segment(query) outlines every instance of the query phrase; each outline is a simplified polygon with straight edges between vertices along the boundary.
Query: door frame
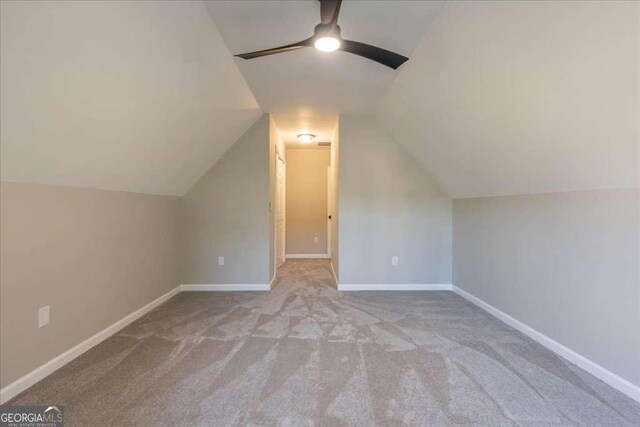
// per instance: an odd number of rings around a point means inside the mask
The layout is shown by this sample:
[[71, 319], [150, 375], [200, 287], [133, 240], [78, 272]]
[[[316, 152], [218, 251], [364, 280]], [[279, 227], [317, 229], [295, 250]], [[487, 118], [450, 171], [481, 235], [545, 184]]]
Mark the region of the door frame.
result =
[[334, 215], [333, 210], [334, 212], [333, 183], [333, 166], [329, 165], [327, 168], [327, 243], [327, 256], [330, 260], [332, 257], [332, 222]]
[[[276, 182], [274, 210], [274, 271], [276, 275], [279, 267], [279, 261], [281, 257], [284, 263], [286, 259], [286, 162], [284, 158], [276, 147], [275, 166]], [[283, 222], [282, 226], [282, 235], [281, 237], [278, 232], [278, 212], [281, 205], [282, 209]], [[280, 191], [278, 181], [278, 172], [281, 167], [282, 170], [283, 179], [281, 193]], [[279, 249], [279, 243], [282, 236], [281, 244], [283, 246]], [[283, 162], [280, 167], [278, 162]], [[280, 253], [278, 249], [282, 250]]]

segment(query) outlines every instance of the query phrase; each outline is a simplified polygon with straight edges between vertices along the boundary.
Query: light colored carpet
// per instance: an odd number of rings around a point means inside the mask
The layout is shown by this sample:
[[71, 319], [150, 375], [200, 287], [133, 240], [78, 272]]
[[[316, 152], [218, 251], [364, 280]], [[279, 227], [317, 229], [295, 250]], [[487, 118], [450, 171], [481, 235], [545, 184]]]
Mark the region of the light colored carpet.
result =
[[270, 293], [182, 293], [12, 400], [11, 404], [65, 404], [67, 425], [287, 425], [294, 426], [449, 425], [453, 424], [490, 425], [640, 425], [640, 405], [454, 294], [450, 292], [394, 292], [340, 293], [335, 290], [326, 260], [292, 260], [283, 265], [279, 282]]

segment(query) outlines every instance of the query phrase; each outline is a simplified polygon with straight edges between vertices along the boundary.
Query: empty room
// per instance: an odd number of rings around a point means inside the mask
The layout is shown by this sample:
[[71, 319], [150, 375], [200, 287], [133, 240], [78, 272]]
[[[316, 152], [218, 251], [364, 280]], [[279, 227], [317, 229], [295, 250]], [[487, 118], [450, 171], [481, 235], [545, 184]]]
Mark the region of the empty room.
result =
[[116, 1], [0, 0], [0, 426], [277, 426], [344, 426], [539, 425], [640, 426], [640, 1], [462, 1], [358, 0]]

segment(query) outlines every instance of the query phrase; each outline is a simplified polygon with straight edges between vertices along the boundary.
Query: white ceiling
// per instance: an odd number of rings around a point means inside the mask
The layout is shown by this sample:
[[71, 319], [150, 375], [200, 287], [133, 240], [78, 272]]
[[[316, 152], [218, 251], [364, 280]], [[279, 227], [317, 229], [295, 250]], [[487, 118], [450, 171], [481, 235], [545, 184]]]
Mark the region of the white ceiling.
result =
[[198, 2], [7, 2], [1, 1], [1, 164], [2, 180], [130, 191], [157, 194], [182, 195], [216, 161], [262, 113], [202, 3]]
[[[306, 130], [329, 139], [333, 132], [336, 114], [348, 112], [371, 112], [375, 110], [381, 97], [396, 77], [398, 72], [374, 62], [343, 52], [323, 53], [310, 48], [251, 60], [234, 58], [263, 111], [275, 114], [276, 123], [285, 139]], [[308, 38], [320, 20], [320, 3], [315, 0], [297, 1], [207, 1], [206, 6], [230, 51], [234, 54], [280, 46]], [[339, 21], [343, 37], [375, 45], [410, 56], [431, 21], [441, 6], [441, 2], [397, 1], [346, 1], [342, 5]]]
[[638, 22], [640, 5], [636, 2], [447, 2], [429, 27], [422, 41], [381, 103], [380, 116], [388, 130], [435, 176], [450, 195], [455, 198], [638, 187], [640, 137], [638, 124], [640, 115], [639, 78], [640, 28]]

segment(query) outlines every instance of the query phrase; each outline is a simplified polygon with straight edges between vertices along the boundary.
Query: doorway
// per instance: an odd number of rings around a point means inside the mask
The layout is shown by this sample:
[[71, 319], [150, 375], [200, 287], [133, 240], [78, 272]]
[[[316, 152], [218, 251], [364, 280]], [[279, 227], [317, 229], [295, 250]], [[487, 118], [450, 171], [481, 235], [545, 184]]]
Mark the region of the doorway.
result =
[[314, 116], [304, 115], [272, 115], [270, 120], [269, 203], [270, 220], [269, 253], [270, 286], [277, 284], [280, 273], [290, 266], [302, 265], [306, 262], [297, 259], [319, 258], [317, 264], [329, 270], [337, 284], [338, 274], [338, 196], [338, 116], [331, 114]]
[[330, 146], [307, 145], [303, 146], [288, 146], [286, 152], [287, 165], [286, 188], [286, 257], [290, 259], [301, 258], [330, 258], [329, 242], [329, 191], [328, 172], [331, 160]]
[[276, 153], [276, 198], [275, 221], [276, 227], [275, 238], [276, 246], [275, 250], [276, 254], [276, 269], [280, 267], [284, 264], [286, 257], [286, 221], [286, 163], [279, 153]]

